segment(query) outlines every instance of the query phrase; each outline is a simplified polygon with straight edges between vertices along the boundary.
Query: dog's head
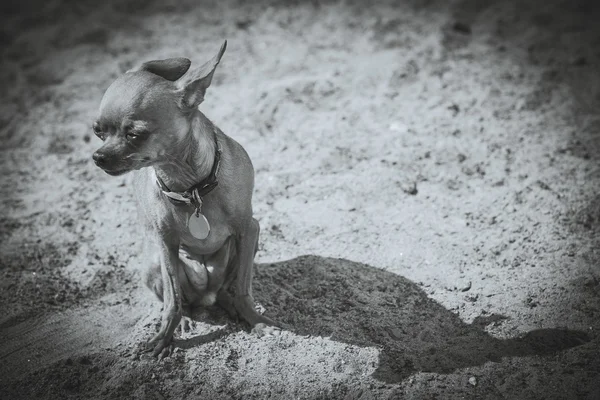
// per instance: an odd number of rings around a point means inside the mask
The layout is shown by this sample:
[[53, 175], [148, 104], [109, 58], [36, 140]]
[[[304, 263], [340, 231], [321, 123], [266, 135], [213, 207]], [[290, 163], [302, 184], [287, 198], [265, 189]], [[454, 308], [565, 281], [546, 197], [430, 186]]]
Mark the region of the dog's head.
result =
[[101, 102], [99, 116], [93, 125], [94, 132], [104, 143], [93, 155], [94, 163], [110, 175], [119, 175], [132, 170], [167, 161], [171, 157], [177, 157], [177, 154], [170, 154], [170, 150], [186, 136], [190, 128], [190, 117], [204, 99], [206, 89], [210, 86], [213, 74], [226, 48], [226, 41], [216, 56], [204, 65], [188, 72], [191, 62], [185, 58], [176, 58], [146, 62], [138, 68], [129, 71], [112, 83], [105, 93]]

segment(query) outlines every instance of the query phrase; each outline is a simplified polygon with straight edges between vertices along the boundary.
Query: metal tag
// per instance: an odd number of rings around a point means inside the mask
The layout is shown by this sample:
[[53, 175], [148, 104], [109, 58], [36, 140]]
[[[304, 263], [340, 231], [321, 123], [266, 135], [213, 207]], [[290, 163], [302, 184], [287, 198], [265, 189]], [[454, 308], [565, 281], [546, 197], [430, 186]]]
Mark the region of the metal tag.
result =
[[193, 237], [197, 238], [202, 240], [207, 238], [209, 234], [210, 230], [210, 226], [208, 221], [204, 215], [200, 213], [194, 212], [190, 217], [188, 221], [188, 228]]

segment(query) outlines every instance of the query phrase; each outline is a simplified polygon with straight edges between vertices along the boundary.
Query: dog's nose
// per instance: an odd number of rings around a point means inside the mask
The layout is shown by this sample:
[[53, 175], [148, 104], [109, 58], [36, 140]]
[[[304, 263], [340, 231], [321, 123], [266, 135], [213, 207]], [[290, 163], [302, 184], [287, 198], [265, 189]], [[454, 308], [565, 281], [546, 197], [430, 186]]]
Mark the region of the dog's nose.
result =
[[106, 161], [106, 155], [97, 151], [97, 152], [94, 153], [92, 158], [97, 165], [101, 165], [105, 163]]

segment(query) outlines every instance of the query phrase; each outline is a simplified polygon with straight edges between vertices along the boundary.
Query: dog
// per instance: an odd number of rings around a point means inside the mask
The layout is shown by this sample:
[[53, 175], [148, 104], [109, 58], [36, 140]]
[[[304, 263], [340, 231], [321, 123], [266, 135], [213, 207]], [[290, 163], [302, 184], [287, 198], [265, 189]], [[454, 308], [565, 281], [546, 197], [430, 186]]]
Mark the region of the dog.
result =
[[184, 308], [218, 304], [230, 314], [249, 323], [253, 332], [262, 335], [280, 331], [276, 323], [256, 310], [252, 292], [253, 266], [260, 230], [259, 222], [253, 217], [252, 198], [254, 183], [254, 169], [248, 154], [240, 144], [225, 134], [198, 109], [212, 80], [214, 72], [226, 49], [226, 40], [215, 57], [198, 68], [190, 70], [191, 62], [185, 58], [173, 58], [146, 62], [117, 78], [106, 91], [101, 101], [98, 118], [93, 125], [94, 132], [104, 143], [92, 156], [95, 164], [110, 175], [117, 176], [133, 171], [133, 186], [136, 204], [145, 228], [144, 251], [151, 254], [145, 280], [147, 285], [164, 304], [159, 332], [145, 345], [145, 350], [160, 358], [171, 354], [173, 333], [182, 319]]

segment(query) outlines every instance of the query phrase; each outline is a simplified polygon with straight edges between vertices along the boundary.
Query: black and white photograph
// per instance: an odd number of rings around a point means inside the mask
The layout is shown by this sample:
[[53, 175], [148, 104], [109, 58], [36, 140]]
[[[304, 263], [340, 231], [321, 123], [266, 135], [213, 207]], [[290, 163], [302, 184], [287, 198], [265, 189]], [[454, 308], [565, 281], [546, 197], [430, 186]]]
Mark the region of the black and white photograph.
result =
[[0, 6], [0, 399], [93, 399], [176, 400], [182, 399], [415, 400], [600, 400], [600, 2], [592, 0], [220, 0], [6, 0]]

